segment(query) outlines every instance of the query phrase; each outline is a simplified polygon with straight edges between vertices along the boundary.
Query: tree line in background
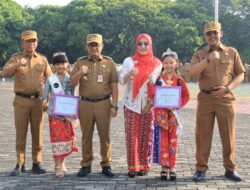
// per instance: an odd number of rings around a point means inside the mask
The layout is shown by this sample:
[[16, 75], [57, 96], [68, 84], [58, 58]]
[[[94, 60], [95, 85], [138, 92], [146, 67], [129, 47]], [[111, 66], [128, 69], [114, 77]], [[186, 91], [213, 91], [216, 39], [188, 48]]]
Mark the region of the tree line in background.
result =
[[[21, 51], [20, 44], [20, 35], [23, 30], [30, 29], [38, 31], [39, 43], [38, 51], [45, 55], [51, 60], [52, 54], [57, 51], [65, 51], [68, 55], [71, 62], [74, 62], [77, 58], [86, 54], [85, 42], [87, 33], [99, 33], [103, 35], [105, 48], [103, 54], [111, 56], [117, 63], [121, 63], [125, 57], [135, 54], [135, 40], [139, 33], [146, 33], [150, 34], [153, 40], [154, 52], [159, 57], [168, 47], [178, 52], [181, 62], [185, 63], [190, 61], [192, 54], [199, 48], [204, 45], [203, 34], [203, 27], [206, 22], [213, 21], [214, 15], [214, 1], [202, 0], [94, 0], [74, 0], [66, 6], [41, 6], [36, 8], [26, 7], [22, 7], [12, 0], [0, 0], [0, 66], [1, 68], [11, 55], [16, 52]], [[223, 43], [234, 46], [239, 52], [244, 62], [250, 62], [250, 0], [220, 0], [219, 17], [224, 32]]]

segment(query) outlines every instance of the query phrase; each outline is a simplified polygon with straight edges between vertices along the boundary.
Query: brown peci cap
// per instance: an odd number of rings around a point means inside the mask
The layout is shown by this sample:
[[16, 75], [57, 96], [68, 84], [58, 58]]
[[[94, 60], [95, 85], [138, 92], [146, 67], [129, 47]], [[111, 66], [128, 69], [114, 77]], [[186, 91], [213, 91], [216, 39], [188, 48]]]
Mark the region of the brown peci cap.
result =
[[21, 35], [21, 39], [24, 40], [28, 40], [33, 39], [38, 40], [37, 33], [36, 31], [28, 30], [24, 31], [23, 31]]
[[204, 33], [206, 33], [212, 31], [220, 31], [221, 29], [221, 24], [218, 22], [213, 22], [205, 24], [204, 29]]
[[88, 44], [92, 42], [97, 42], [95, 43], [102, 44], [103, 43], [102, 39], [102, 35], [98, 34], [89, 34], [87, 35], [87, 39], [86, 43]]

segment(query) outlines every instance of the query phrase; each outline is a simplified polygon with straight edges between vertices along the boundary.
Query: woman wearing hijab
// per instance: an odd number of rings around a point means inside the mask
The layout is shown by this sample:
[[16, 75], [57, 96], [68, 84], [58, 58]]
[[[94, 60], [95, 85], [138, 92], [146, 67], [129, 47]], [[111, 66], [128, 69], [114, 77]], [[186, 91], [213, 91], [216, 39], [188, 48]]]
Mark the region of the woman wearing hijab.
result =
[[162, 65], [159, 59], [154, 57], [152, 47], [152, 41], [151, 37], [147, 34], [140, 34], [136, 40], [136, 52], [134, 56], [128, 57], [124, 60], [122, 68], [119, 74], [119, 81], [122, 85], [126, 85], [123, 100], [124, 109], [125, 125], [126, 139], [127, 155], [128, 171], [128, 176], [132, 178], [136, 176], [142, 176], [146, 175], [150, 168], [149, 163], [150, 132], [152, 131], [152, 115], [151, 110], [153, 103], [148, 99], [150, 91], [149, 85], [153, 85], [155, 80], [159, 75], [161, 71]]

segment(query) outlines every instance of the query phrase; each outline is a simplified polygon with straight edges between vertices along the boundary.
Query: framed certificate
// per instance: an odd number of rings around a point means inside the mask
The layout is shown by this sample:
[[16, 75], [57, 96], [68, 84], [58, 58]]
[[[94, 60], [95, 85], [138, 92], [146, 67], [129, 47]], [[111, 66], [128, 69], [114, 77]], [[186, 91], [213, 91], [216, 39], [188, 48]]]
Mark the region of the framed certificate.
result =
[[181, 106], [181, 87], [179, 86], [157, 86], [155, 87], [154, 106], [156, 108], [180, 108]]
[[52, 114], [64, 116], [69, 116], [69, 117], [73, 115], [78, 115], [78, 113], [80, 97], [76, 96], [65, 95], [59, 94], [54, 94], [54, 101], [52, 110]]

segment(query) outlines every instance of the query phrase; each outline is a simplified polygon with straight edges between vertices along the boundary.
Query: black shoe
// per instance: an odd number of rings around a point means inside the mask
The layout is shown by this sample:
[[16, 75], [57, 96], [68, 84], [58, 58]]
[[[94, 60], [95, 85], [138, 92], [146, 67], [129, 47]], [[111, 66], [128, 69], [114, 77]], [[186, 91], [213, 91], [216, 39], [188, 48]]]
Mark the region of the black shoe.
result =
[[204, 171], [196, 171], [193, 177], [193, 181], [197, 182], [201, 181], [205, 178], [206, 172]]
[[105, 166], [103, 167], [102, 168], [102, 172], [105, 176], [109, 177], [113, 177], [114, 175], [114, 174], [110, 166]]
[[242, 181], [242, 179], [240, 175], [235, 171], [226, 170], [225, 173], [225, 177], [226, 177], [234, 181], [238, 181], [238, 182]]
[[21, 172], [24, 173], [26, 173], [26, 170], [24, 164], [21, 168]]
[[80, 168], [77, 174], [78, 177], [83, 177], [90, 173], [91, 173], [91, 167], [84, 167]]
[[19, 176], [21, 173], [25, 173], [26, 172], [25, 167], [24, 165], [20, 167], [18, 164], [17, 164], [15, 168], [11, 171], [10, 176]]
[[37, 163], [33, 163], [32, 172], [35, 174], [42, 174], [46, 173], [46, 170], [42, 168], [41, 164]]
[[147, 175], [148, 172], [143, 170], [139, 170], [141, 171], [137, 172], [137, 176], [143, 176]]
[[136, 172], [128, 172], [128, 175], [130, 178], [134, 178], [136, 176]]
[[168, 172], [164, 170], [162, 170], [160, 174], [161, 178], [161, 180], [167, 180], [167, 176]]
[[176, 172], [170, 172], [170, 181], [175, 181], [177, 177], [176, 176]]

